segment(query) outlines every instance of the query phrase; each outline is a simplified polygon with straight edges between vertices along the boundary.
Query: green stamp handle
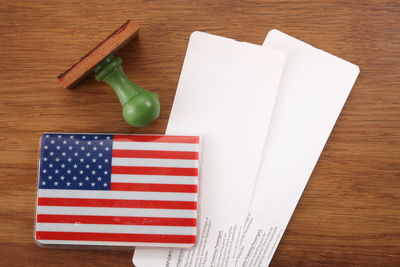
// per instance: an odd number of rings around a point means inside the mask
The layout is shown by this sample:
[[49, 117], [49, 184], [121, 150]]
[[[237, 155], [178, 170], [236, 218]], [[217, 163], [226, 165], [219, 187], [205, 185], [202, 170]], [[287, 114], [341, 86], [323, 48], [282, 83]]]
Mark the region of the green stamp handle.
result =
[[118, 56], [110, 55], [97, 65], [94, 70], [95, 74], [95, 79], [98, 81], [103, 81], [111, 86], [115, 90], [120, 102], [124, 119], [128, 124], [137, 127], [142, 127], [148, 125], [156, 119], [157, 119], [160, 113], [160, 107], [159, 96], [155, 93], [144, 89], [133, 82], [127, 77], [122, 68], [122, 59]]

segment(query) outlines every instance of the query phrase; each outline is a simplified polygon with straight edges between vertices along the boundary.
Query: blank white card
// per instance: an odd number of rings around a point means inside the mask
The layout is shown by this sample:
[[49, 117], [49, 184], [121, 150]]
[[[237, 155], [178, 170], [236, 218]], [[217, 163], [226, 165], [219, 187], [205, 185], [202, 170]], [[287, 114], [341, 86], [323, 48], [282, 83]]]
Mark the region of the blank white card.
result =
[[199, 238], [195, 248], [183, 250], [153, 249], [138, 248], [135, 252], [134, 262], [138, 267], [155, 266], [175, 266], [178, 262], [190, 266], [201, 263], [206, 266], [222, 261], [230, 267], [229, 261], [233, 259], [234, 241], [239, 234], [241, 224], [247, 215], [266, 137], [267, 131], [284, 62], [284, 54], [276, 50], [200, 32], [194, 32], [190, 38], [166, 134], [201, 135], [203, 144], [200, 177], [200, 205]]
[[254, 196], [250, 213], [252, 218], [248, 221], [246, 237], [243, 242], [237, 266], [267, 266], [291, 217], [312, 172], [359, 73], [358, 66], [330, 54], [292, 37], [277, 30], [270, 30], [263, 45], [267, 48], [281, 49], [286, 55], [286, 60], [269, 130]]

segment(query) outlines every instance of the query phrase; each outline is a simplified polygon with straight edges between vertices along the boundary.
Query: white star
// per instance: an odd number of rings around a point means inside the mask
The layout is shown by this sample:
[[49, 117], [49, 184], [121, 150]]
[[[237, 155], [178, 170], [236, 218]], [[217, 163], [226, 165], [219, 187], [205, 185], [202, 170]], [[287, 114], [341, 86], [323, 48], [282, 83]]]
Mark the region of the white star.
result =
[[82, 174], [85, 172], [82, 170], [80, 170], [79, 173]]
[[66, 152], [62, 152], [62, 156], [66, 156]]
[[107, 175], [108, 173], [108, 171], [104, 171], [104, 174]]
[[46, 156], [45, 158], [43, 158], [44, 161], [48, 161], [47, 160]]
[[93, 138], [97, 140], [98, 138], [98, 136], [96, 136]]
[[86, 175], [85, 180], [88, 181], [89, 179], [88, 175], [87, 177]]
[[55, 180], [54, 185], [57, 186], [58, 184], [57, 180], [56, 182]]
[[67, 141], [65, 140], [64, 139], [63, 144], [67, 144]]
[[107, 183], [104, 183], [103, 186], [106, 187], [107, 185]]
[[101, 181], [102, 178], [100, 177], [96, 178], [99, 180], [97, 181]]
[[42, 185], [45, 185], [47, 183], [44, 181], [43, 180]]
[[67, 186], [70, 186], [71, 183], [69, 182], [67, 182]]
[[42, 172], [45, 173], [48, 171], [45, 169], [44, 168]]
[[55, 173], [58, 174], [59, 172], [58, 168], [57, 170], [56, 168]]
[[79, 141], [75, 141], [75, 144], [79, 144]]
[[96, 151], [97, 149], [97, 147], [93, 147], [93, 150]]
[[74, 156], [78, 156], [78, 153], [76, 152], [75, 151]]
[[71, 170], [68, 169], [67, 172], [69, 175], [71, 172]]
[[83, 146], [82, 145], [81, 150], [84, 150], [86, 148]]
[[59, 135], [58, 134], [58, 138], [61, 138], [63, 136]]
[[46, 146], [45, 144], [44, 149], [47, 150], [48, 148], [47, 144]]
[[88, 152], [87, 154], [86, 152], [86, 156], [90, 157], [88, 156], [92, 155]]
[[104, 143], [102, 141], [98, 144], [103, 145]]
[[80, 162], [84, 162], [84, 159], [82, 158], [81, 157]]
[[75, 164], [73, 166], [74, 168], [78, 168], [76, 167], [79, 165]]
[[53, 144], [56, 142], [53, 140], [50, 141], [52, 145]]
[[51, 156], [54, 155], [54, 152], [51, 151], [50, 154]]
[[52, 180], [53, 177], [51, 175], [47, 177], [49, 178], [47, 179]]
[[93, 169], [92, 174], [96, 174], [96, 170], [95, 172]]
[[82, 139], [86, 139], [86, 136], [82, 136]]
[[50, 136], [48, 134], [44, 136], [47, 138]]
[[72, 150], [72, 146], [69, 146], [68, 149], [71, 150]]
[[49, 167], [52, 168], [53, 166], [52, 162], [51, 164], [50, 162]]
[[98, 168], [101, 169], [102, 169], [102, 165], [98, 165]]
[[87, 144], [90, 145], [91, 145], [91, 141], [88, 141]]
[[108, 151], [109, 151], [109, 147], [106, 147], [105, 150]]
[[92, 162], [96, 162], [96, 159], [94, 158], [93, 157]]
[[109, 163], [107, 162], [110, 160], [106, 159], [104, 161], [105, 163]]
[[105, 138], [109, 140], [110, 138], [110, 136], [108, 136]]
[[77, 177], [75, 176], [73, 176], [73, 180], [77, 180]]
[[101, 153], [99, 153], [99, 157], [102, 157], [104, 155]]
[[90, 167], [90, 165], [87, 164], [86, 167], [88, 170]]
[[65, 168], [65, 164], [63, 164], [62, 163], [61, 168]]
[[54, 159], [57, 161], [55, 162], [59, 162], [60, 159], [58, 158]]
[[69, 163], [70, 162], [73, 160], [70, 158], [67, 159]]
[[81, 182], [80, 181], [79, 186], [82, 186], [84, 184]]
[[66, 178], [63, 176], [61, 176], [60, 179], [63, 180]]
[[70, 138], [73, 139], [74, 137], [75, 136], [71, 135]]
[[91, 186], [94, 187], [95, 185], [94, 181], [93, 183], [92, 181]]
[[59, 150], [60, 150], [60, 146], [57, 146], [56, 149]]

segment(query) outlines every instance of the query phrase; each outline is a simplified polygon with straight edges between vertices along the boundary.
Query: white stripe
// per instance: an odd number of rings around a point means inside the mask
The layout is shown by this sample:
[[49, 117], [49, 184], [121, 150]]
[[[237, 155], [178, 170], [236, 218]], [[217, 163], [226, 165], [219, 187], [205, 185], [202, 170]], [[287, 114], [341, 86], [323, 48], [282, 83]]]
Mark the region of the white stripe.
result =
[[97, 241], [85, 241], [63, 240], [42, 240], [38, 239], [40, 240], [35, 240], [41, 245], [54, 245], [52, 244], [61, 245], [89, 245], [110, 246], [123, 246], [121, 247], [127, 246], [131, 247], [132, 246], [141, 246], [168, 247], [191, 247], [195, 244], [167, 243], [160, 243], [138, 242], [119, 242]]
[[155, 209], [133, 208], [109, 208], [87, 207], [72, 207], [50, 206], [37, 206], [37, 214], [65, 215], [83, 215], [106, 216], [118, 216], [141, 217], [150, 217], [173, 218], [197, 218], [197, 210], [169, 209]]
[[85, 224], [63, 223], [36, 223], [36, 231], [61, 232], [78, 232], [101, 233], [115, 233], [138, 234], [150, 234], [183, 235], [196, 235], [196, 227], [170, 226], [159, 226], [137, 225], [121, 225], [99, 224]]
[[189, 168], [198, 168], [198, 160], [193, 160], [171, 159], [165, 159], [143, 158], [121, 158], [117, 157], [117, 158], [113, 157], [112, 160], [112, 166], [134, 166], [157, 167], [166, 167]]
[[186, 184], [193, 185], [198, 184], [198, 177], [192, 176], [172, 176], [150, 175], [136, 175], [116, 174], [112, 174], [111, 177], [111, 181], [113, 182], [124, 183], [142, 183], [165, 184]]
[[146, 142], [124, 142], [114, 141], [113, 144], [113, 149], [126, 150], [136, 150], [169, 151], [199, 151], [199, 144], [174, 143], [168, 143]]
[[90, 190], [66, 190], [44, 189], [39, 189], [38, 197], [61, 198], [78, 198], [105, 199], [119, 199], [142, 200], [155, 200], [178, 201], [197, 201], [197, 193], [183, 193], [161, 192], [145, 192], [123, 191], [112, 191]]

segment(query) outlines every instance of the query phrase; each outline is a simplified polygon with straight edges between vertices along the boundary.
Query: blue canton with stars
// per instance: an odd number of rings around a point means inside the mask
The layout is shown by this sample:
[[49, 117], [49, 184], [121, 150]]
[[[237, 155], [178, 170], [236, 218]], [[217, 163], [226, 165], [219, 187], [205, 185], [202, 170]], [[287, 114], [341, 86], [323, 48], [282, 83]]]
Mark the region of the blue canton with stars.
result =
[[39, 186], [40, 189], [64, 189], [81, 190], [110, 190], [111, 182], [111, 169], [113, 136], [100, 134], [55, 134], [45, 133], [42, 138], [40, 163]]

